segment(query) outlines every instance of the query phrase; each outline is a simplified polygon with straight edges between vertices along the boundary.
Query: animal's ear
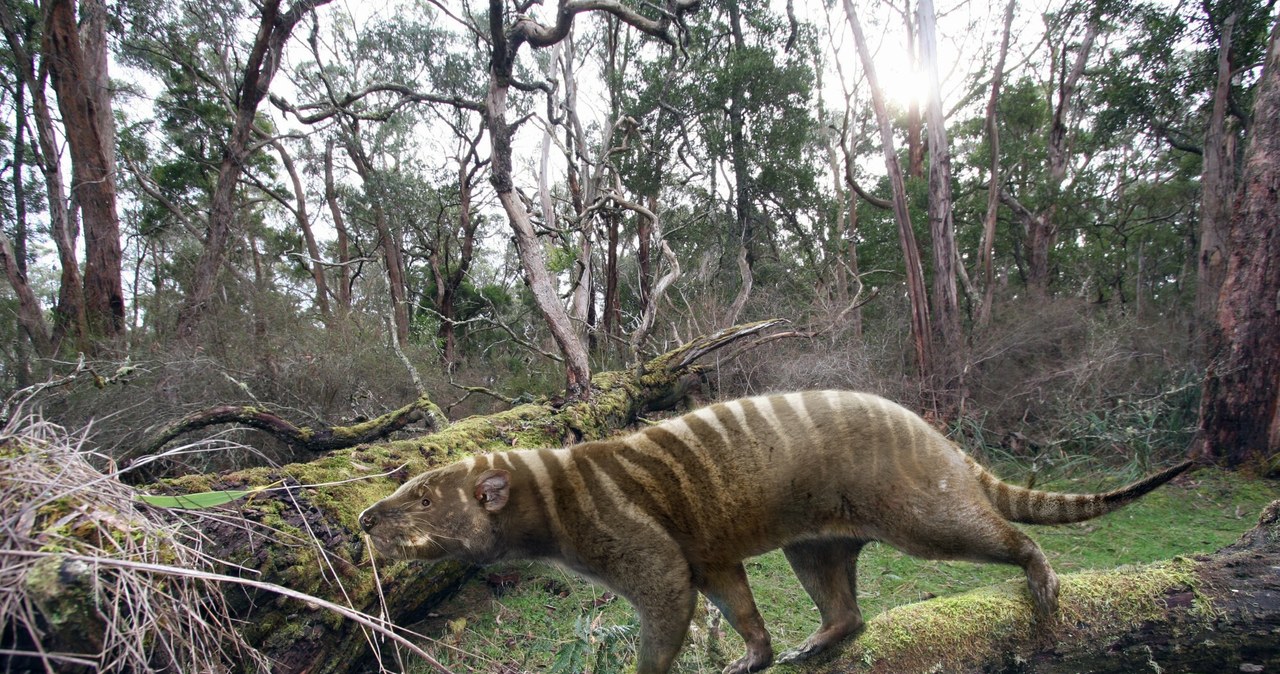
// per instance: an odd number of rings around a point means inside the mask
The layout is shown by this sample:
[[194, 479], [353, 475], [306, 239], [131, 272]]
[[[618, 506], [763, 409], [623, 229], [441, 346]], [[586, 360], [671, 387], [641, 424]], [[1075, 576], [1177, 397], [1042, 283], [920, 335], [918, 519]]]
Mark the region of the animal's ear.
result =
[[497, 512], [505, 506], [509, 497], [509, 473], [504, 470], [493, 469], [482, 473], [477, 479], [474, 491], [474, 495], [477, 501], [489, 512]]

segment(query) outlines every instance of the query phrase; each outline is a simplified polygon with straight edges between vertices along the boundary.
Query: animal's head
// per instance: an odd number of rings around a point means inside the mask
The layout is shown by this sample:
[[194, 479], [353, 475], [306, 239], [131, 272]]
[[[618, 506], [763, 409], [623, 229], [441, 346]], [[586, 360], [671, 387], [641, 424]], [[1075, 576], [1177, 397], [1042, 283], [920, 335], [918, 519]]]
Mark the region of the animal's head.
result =
[[496, 516], [508, 503], [510, 492], [510, 474], [503, 470], [475, 471], [473, 461], [464, 462], [426, 472], [411, 479], [389, 496], [373, 504], [360, 515], [359, 523], [380, 553], [391, 558], [429, 560], [450, 558], [479, 563], [491, 561], [500, 555], [494, 524]]

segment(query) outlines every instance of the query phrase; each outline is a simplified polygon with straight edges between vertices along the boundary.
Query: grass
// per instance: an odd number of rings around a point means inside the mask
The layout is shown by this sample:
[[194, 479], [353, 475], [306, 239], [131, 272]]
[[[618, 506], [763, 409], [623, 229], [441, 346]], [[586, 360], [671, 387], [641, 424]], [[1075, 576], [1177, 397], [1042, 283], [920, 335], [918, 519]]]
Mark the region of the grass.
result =
[[[633, 662], [636, 618], [626, 601], [551, 565], [520, 561], [488, 568], [415, 629], [439, 641], [429, 647], [452, 671], [503, 674], [537, 671], [555, 674], [623, 672]], [[1174, 485], [1166, 485], [1136, 503], [1100, 519], [1074, 525], [1025, 527], [1042, 546], [1059, 574], [1160, 560], [1212, 551], [1230, 543], [1253, 525], [1263, 505], [1280, 497], [1280, 485], [1206, 468]], [[914, 559], [881, 544], [871, 544], [859, 558], [859, 599], [867, 619], [889, 608], [1023, 577], [1020, 568]], [[755, 598], [773, 637], [776, 652], [800, 642], [818, 625], [818, 613], [799, 585], [780, 551], [746, 561]], [[682, 674], [713, 674], [739, 655], [743, 645], [731, 627], [700, 609], [675, 669]], [[1043, 483], [1037, 487], [1057, 491], [1096, 491], [1114, 487], [1124, 480], [1086, 479]], [[509, 581], [510, 587], [495, 587], [499, 579]]]

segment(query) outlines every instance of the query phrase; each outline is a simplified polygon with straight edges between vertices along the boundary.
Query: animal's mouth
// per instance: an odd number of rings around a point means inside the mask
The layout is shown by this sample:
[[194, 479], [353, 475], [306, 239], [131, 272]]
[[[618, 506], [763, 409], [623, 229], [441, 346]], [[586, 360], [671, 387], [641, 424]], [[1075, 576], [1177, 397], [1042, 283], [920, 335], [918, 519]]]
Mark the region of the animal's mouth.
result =
[[395, 560], [401, 560], [409, 558], [403, 545], [390, 538], [374, 533], [366, 534], [366, 538], [372, 543], [373, 549], [377, 551], [381, 556]]
[[435, 538], [428, 534], [420, 533], [409, 535], [402, 531], [391, 534], [383, 533], [380, 529], [365, 535], [376, 551], [385, 558], [396, 561], [407, 560], [415, 560], [430, 561], [439, 559], [444, 556], [444, 552]]

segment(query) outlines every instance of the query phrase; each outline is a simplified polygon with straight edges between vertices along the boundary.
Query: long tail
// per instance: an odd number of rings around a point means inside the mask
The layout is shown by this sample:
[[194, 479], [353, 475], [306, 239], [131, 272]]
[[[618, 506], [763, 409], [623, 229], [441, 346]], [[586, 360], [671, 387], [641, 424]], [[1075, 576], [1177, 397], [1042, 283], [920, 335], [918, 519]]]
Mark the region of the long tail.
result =
[[1082, 521], [1098, 517], [1130, 503], [1192, 467], [1195, 462], [1187, 461], [1110, 492], [1095, 494], [1072, 494], [1040, 491], [1005, 484], [970, 457], [970, 468], [989, 500], [1003, 517], [1014, 522], [1033, 524], [1062, 524]]

